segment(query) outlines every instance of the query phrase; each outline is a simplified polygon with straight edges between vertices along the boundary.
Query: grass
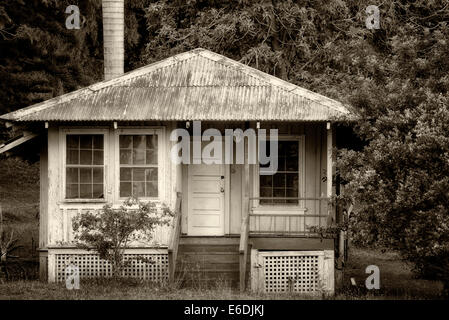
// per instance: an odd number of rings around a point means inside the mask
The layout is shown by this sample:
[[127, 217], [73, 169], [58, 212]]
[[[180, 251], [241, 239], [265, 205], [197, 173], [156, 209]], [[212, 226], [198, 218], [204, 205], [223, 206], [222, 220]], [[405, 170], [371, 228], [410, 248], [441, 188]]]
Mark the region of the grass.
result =
[[[410, 265], [401, 260], [398, 253], [389, 251], [370, 249], [351, 248], [348, 263], [344, 271], [343, 280], [341, 286], [337, 289], [336, 299], [442, 299], [441, 294], [443, 287], [442, 282], [419, 279], [414, 274]], [[379, 267], [380, 275], [380, 290], [367, 290], [365, 286], [365, 279], [370, 275], [365, 272], [366, 267], [370, 265], [375, 265]], [[356, 281], [356, 286], [351, 285], [351, 277]]]
[[150, 283], [145, 283], [129, 281], [123, 282], [109, 281], [101, 281], [81, 282], [79, 290], [67, 290], [64, 284], [49, 284], [37, 281], [24, 281], [8, 282], [0, 285], [0, 300], [106, 300], [125, 300], [129, 299], [142, 300], [262, 300], [285, 299], [291, 300], [308, 298], [297, 294], [279, 294], [275, 295], [261, 294], [241, 293], [234, 289], [222, 287], [218, 289], [182, 289], [171, 287], [158, 286]]
[[11, 254], [29, 258], [37, 258], [39, 223], [39, 163], [31, 164], [25, 161], [14, 158], [4, 158], [0, 157], [0, 204], [3, 216], [6, 231], [14, 230], [15, 236], [19, 239], [19, 243], [22, 247]]

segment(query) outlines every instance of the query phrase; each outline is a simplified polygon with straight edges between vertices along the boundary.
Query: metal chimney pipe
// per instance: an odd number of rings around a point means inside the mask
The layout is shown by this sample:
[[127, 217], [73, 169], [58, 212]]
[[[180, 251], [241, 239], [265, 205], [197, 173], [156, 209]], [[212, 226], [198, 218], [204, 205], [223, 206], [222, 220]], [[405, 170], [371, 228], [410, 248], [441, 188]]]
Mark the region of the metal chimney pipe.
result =
[[124, 74], [124, 0], [102, 0], [103, 22], [104, 57], [104, 72], [105, 80], [109, 80]]

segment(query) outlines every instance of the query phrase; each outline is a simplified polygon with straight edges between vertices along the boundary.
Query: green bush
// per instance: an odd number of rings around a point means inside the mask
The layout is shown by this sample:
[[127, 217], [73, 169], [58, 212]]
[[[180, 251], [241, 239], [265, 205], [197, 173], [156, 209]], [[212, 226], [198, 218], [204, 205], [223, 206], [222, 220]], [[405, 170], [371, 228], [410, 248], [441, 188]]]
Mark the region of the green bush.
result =
[[172, 213], [168, 208], [164, 206], [160, 209], [152, 202], [143, 203], [136, 199], [130, 198], [121, 206], [116, 210], [109, 204], [105, 205], [102, 210], [95, 212], [85, 212], [73, 218], [73, 229], [75, 232], [75, 239], [79, 248], [96, 251], [101, 259], [109, 261], [112, 267], [112, 271], [115, 278], [119, 277], [123, 269], [131, 260], [124, 261], [124, 251], [132, 241], [150, 241], [152, 236], [152, 232], [156, 226], [170, 223], [172, 217]]

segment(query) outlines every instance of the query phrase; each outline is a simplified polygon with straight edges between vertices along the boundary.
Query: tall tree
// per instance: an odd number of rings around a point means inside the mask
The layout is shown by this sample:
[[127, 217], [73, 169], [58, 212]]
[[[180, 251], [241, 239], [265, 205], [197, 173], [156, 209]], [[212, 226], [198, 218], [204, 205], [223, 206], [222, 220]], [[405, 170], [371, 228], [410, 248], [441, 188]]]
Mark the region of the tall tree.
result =
[[[2, 53], [0, 57], [0, 113], [9, 112], [76, 89], [101, 79], [101, 58], [102, 50], [100, 40], [101, 30], [100, 25], [101, 17], [98, 13], [101, 8], [98, 1], [67, 1], [45, 0], [24, 1], [20, 0], [4, 0], [0, 5], [1, 27], [0, 36], [0, 49]], [[64, 11], [71, 4], [78, 5], [81, 13], [81, 25], [79, 30], [66, 28], [65, 22], [68, 15]]]

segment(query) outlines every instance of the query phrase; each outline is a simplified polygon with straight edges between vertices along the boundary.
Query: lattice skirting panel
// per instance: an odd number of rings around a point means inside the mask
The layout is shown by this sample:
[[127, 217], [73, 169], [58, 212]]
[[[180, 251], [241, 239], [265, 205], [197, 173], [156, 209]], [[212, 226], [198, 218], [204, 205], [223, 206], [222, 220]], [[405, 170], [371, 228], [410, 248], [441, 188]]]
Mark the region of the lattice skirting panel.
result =
[[[79, 267], [80, 278], [112, 277], [112, 269], [110, 264], [107, 260], [100, 259], [98, 255], [90, 252], [86, 253], [82, 253], [78, 252], [74, 253], [67, 252], [59, 253], [57, 252], [49, 254], [49, 263], [54, 265], [49, 267], [49, 281], [63, 282], [66, 278], [66, 268], [71, 265]], [[124, 258], [128, 263], [122, 273], [122, 277], [137, 278], [155, 282], [164, 282], [168, 280], [168, 254], [164, 252], [140, 253], [125, 253]]]
[[333, 251], [323, 250], [325, 251], [264, 251], [252, 250], [251, 263], [251, 275], [252, 281], [251, 285], [253, 290], [265, 292], [295, 292], [305, 294], [333, 293], [334, 289], [334, 256]]

